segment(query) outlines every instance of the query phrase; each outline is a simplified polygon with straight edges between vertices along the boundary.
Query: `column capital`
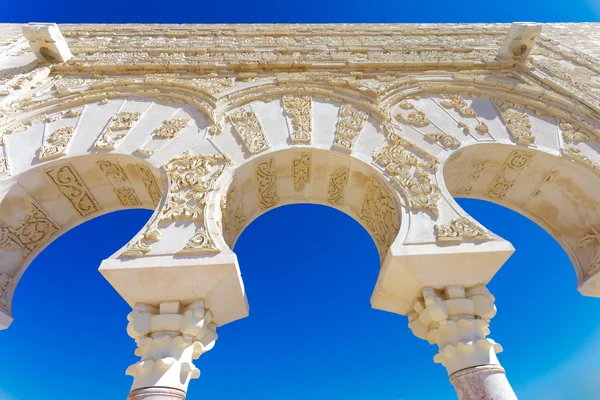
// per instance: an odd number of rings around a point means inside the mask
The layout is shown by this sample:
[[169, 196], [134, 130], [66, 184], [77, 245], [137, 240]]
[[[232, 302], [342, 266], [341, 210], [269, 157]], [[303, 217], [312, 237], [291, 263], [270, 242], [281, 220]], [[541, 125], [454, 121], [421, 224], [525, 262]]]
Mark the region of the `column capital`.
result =
[[179, 301], [163, 301], [157, 306], [141, 303], [136, 304], [133, 310], [128, 316], [127, 333], [136, 340], [137, 348], [135, 354], [141, 357], [141, 360], [131, 365], [125, 373], [134, 377], [132, 392], [144, 388], [163, 388], [176, 389], [185, 393], [191, 379], [200, 377], [200, 370], [194, 366], [193, 361], [202, 354], [212, 349], [217, 338], [216, 326], [212, 321], [212, 313], [205, 307], [203, 299], [186, 304]]
[[413, 310], [408, 314], [409, 320], [409, 327], [416, 336], [438, 346], [439, 352], [434, 358], [434, 362], [443, 364], [450, 375], [463, 369], [482, 365], [500, 365], [496, 354], [502, 351], [502, 346], [488, 338], [490, 321], [496, 313], [495, 301], [494, 297], [484, 285], [480, 285], [468, 288], [456, 285], [445, 287], [442, 291], [431, 288], [423, 288], [421, 296], [416, 299], [413, 304]]

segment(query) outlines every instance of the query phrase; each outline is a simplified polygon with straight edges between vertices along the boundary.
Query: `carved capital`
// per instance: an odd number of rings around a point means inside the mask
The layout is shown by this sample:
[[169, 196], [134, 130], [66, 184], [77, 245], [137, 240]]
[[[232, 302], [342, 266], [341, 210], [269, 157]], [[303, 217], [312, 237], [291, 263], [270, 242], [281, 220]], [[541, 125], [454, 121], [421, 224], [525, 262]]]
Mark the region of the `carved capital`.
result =
[[135, 354], [142, 358], [127, 369], [126, 374], [134, 377], [132, 391], [144, 388], [168, 388], [186, 391], [190, 380], [200, 376], [200, 371], [194, 366], [193, 361], [212, 348], [217, 338], [216, 329], [211, 312], [205, 308], [204, 300], [198, 300], [186, 306], [178, 301], [164, 301], [157, 307], [146, 304], [138, 303], [128, 317], [127, 333], [136, 340], [137, 348]]
[[457, 371], [467, 368], [482, 365], [499, 365], [496, 354], [502, 351], [502, 346], [487, 338], [490, 320], [496, 315], [495, 299], [484, 285], [468, 288], [461, 286], [448, 286], [442, 290], [437, 290], [430, 288], [423, 288], [421, 296], [414, 301], [412, 311], [408, 314], [409, 320], [409, 327], [416, 336], [438, 346], [439, 352], [434, 358], [434, 362], [443, 364], [450, 375]]

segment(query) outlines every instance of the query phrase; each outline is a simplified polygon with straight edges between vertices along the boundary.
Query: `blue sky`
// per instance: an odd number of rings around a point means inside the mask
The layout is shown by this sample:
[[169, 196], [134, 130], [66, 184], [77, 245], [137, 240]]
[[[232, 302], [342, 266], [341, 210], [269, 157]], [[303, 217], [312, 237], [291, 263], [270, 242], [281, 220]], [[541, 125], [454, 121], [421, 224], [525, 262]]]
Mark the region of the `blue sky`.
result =
[[[190, 384], [188, 400], [305, 400], [448, 400], [456, 398], [442, 366], [432, 363], [435, 347], [411, 335], [405, 317], [370, 309], [369, 299], [378, 274], [379, 262], [375, 246], [366, 231], [350, 217], [324, 206], [298, 205], [274, 209], [251, 224], [242, 235], [236, 246], [251, 308], [250, 317], [222, 327], [215, 348], [198, 361], [203, 376]], [[135, 361], [133, 340], [125, 333], [129, 308], [97, 271], [98, 265], [137, 232], [149, 217], [150, 211], [134, 210], [109, 214], [89, 222], [61, 236], [38, 257], [23, 276], [14, 303], [15, 323], [6, 331], [0, 331], [0, 400], [100, 400], [126, 398], [132, 379], [123, 374], [127, 366]], [[487, 227], [513, 243], [517, 251], [488, 286], [497, 299], [498, 315], [492, 320], [490, 336], [505, 347], [500, 357], [520, 400], [597, 400], [600, 396], [600, 299], [585, 298], [577, 293], [575, 275], [566, 254], [545, 231], [519, 214], [487, 202], [461, 199], [459, 204]], [[351, 22], [597, 21], [600, 15], [599, 2], [565, 1], [441, 2], [401, 2], [396, 0], [272, 2], [198, 2], [188, 7], [179, 1], [142, 3], [110, 0], [92, 4], [83, 1], [61, 2], [4, 0], [0, 13], [2, 22]]]

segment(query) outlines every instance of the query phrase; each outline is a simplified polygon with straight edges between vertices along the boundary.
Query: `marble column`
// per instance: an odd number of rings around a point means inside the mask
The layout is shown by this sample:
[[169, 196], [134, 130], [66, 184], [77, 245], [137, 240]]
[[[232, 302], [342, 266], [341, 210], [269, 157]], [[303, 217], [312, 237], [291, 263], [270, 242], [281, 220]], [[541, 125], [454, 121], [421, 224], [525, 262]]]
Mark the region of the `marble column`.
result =
[[490, 321], [496, 313], [494, 298], [484, 285], [467, 288], [460, 286], [449, 286], [441, 290], [426, 287], [422, 291], [422, 296], [416, 299], [413, 305], [413, 310], [409, 314], [409, 326], [415, 335], [437, 345], [439, 350], [434, 358], [435, 362], [440, 363], [445, 367], [460, 400], [513, 400], [517, 399], [496, 356], [503, 349], [499, 344], [488, 338]]
[[189, 381], [200, 376], [200, 371], [194, 366], [193, 361], [212, 348], [217, 338], [216, 327], [212, 322], [212, 314], [204, 305], [203, 299], [185, 305], [178, 301], [169, 301], [161, 302], [158, 307], [146, 304], [137, 304], [128, 316], [129, 323], [127, 329], [129, 335], [136, 340], [138, 346], [135, 353], [142, 359], [129, 367], [125, 373], [135, 378], [127, 400], [185, 400]]

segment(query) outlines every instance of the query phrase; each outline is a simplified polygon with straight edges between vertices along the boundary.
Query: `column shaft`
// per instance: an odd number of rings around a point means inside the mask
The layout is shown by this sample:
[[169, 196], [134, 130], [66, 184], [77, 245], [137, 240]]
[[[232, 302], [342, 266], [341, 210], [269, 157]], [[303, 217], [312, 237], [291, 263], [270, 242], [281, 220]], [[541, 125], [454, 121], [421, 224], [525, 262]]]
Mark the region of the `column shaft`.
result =
[[510, 384], [502, 367], [490, 365], [485, 366], [478, 366], [465, 369], [454, 373], [450, 376], [450, 380], [456, 391], [459, 400], [518, 400]]

